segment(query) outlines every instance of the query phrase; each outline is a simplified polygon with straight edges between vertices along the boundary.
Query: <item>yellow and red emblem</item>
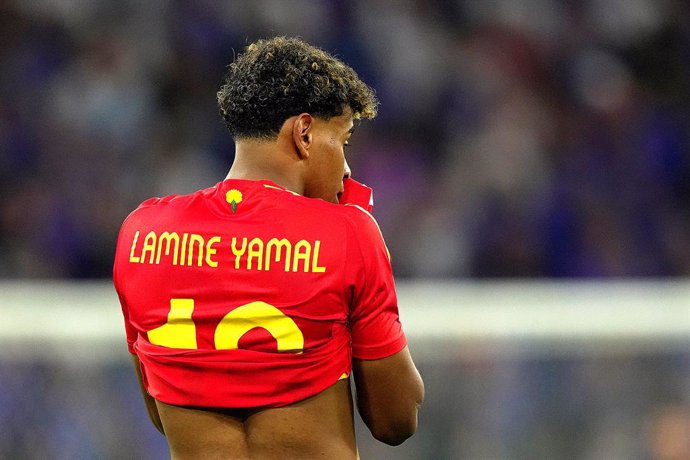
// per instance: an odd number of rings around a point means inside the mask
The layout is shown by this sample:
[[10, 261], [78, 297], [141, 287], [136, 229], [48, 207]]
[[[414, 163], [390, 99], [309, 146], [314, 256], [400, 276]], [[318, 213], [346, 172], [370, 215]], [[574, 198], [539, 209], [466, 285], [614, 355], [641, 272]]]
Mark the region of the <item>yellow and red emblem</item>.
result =
[[232, 212], [234, 213], [236, 212], [237, 204], [239, 204], [242, 200], [242, 194], [239, 190], [235, 189], [232, 189], [226, 192], [226, 201], [231, 204]]

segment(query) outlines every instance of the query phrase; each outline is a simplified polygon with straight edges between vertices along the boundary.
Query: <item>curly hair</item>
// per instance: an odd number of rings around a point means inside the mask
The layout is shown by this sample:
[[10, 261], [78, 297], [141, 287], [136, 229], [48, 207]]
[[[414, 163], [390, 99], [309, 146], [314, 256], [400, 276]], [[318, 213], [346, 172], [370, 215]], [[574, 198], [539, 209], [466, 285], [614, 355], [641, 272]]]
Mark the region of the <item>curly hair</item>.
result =
[[223, 84], [217, 94], [220, 114], [233, 137], [237, 139], [248, 138], [274, 139], [287, 118], [305, 112], [326, 120], [342, 114], [346, 105], [351, 108], [355, 118], [373, 118], [376, 114], [378, 102], [372, 89], [361, 81], [353, 69], [328, 53], [297, 38], [277, 37], [251, 43], [229, 66]]

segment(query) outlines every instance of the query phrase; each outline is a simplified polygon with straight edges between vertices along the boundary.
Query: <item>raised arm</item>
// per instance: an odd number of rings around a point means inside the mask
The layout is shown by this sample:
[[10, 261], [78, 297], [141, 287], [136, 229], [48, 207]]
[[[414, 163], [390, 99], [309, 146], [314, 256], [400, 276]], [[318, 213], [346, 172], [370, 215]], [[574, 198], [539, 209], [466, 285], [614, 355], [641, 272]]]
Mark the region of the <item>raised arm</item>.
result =
[[414, 364], [408, 348], [406, 347], [397, 353], [389, 357], [376, 360], [353, 359], [353, 370], [355, 382], [357, 406], [361, 417], [376, 439], [390, 445], [398, 445], [414, 434], [417, 428], [417, 415], [424, 398], [424, 387], [422, 379]]

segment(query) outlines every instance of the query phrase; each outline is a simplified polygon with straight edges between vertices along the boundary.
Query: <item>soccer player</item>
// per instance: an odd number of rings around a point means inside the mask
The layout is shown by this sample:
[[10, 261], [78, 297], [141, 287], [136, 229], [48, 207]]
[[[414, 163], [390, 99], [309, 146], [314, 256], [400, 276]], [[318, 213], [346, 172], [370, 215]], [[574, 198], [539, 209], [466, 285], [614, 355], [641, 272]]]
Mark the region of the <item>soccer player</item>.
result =
[[375, 219], [360, 206], [338, 203], [350, 172], [343, 152], [353, 131], [353, 119], [375, 117], [377, 102], [372, 90], [345, 63], [299, 39], [280, 37], [251, 43], [231, 65], [218, 95], [220, 112], [236, 144], [235, 160], [225, 180], [192, 194], [148, 199], [126, 218], [119, 235], [113, 278], [122, 306], [129, 349], [151, 420], [166, 437], [173, 459], [253, 458], [258, 459], [357, 459], [350, 380], [354, 379], [358, 412], [376, 439], [395, 446], [416, 432], [418, 409], [424, 397], [423, 383], [413, 363], [399, 319], [389, 254]]

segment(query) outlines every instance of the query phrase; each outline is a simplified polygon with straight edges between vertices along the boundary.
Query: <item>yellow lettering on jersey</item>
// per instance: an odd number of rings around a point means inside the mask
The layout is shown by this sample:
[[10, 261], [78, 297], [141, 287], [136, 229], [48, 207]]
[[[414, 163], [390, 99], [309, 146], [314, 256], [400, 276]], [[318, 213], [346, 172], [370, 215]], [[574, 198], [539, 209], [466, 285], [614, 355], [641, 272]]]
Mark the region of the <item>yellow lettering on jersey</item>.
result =
[[180, 265], [185, 265], [187, 246], [187, 242], [189, 237], [189, 233], [184, 233], [183, 236], [181, 244], [181, 246]]
[[214, 339], [216, 349], [238, 349], [238, 345], [242, 336], [254, 328], [262, 328], [269, 332], [275, 339], [277, 343], [277, 350], [281, 352], [302, 353], [304, 345], [304, 338], [302, 332], [293, 320], [274, 306], [260, 301], [255, 301], [232, 310], [221, 320], [216, 329]]
[[147, 334], [149, 341], [153, 344], [169, 348], [192, 349], [197, 349], [196, 328], [192, 319], [192, 315], [194, 308], [194, 299], [170, 299], [170, 309], [167, 322], [161, 326], [148, 331]]
[[293, 273], [298, 271], [298, 266], [300, 261], [303, 261], [303, 271], [308, 273], [309, 267], [308, 262], [311, 256], [311, 245], [308, 241], [304, 240], [299, 240], [295, 247], [292, 269]]
[[[274, 237], [266, 241], [259, 237], [232, 237], [230, 247], [234, 256], [234, 269], [259, 270], [259, 271], [280, 270], [287, 272], [322, 273], [326, 272], [326, 267], [319, 262], [321, 246], [321, 240], [308, 241], [303, 239], [294, 243], [287, 239]], [[181, 233], [165, 231], [159, 234], [153, 231], [148, 232], [141, 243], [139, 243], [141, 231], [135, 231], [130, 250], [129, 263], [156, 264], [166, 263], [175, 266], [202, 267], [219, 268], [217, 254], [219, 250], [227, 250], [223, 243], [221, 236], [212, 236], [207, 239], [202, 235], [193, 233]]]
[[219, 249], [213, 245], [221, 243], [221, 236], [213, 236], [206, 241], [202, 235], [183, 233], [181, 239], [178, 233], [165, 231], [158, 236], [153, 230], [146, 235], [139, 255], [136, 254], [139, 231], [134, 236], [130, 253], [129, 262], [134, 263], [160, 264], [165, 261], [174, 266], [196, 266], [201, 267], [205, 264], [212, 268], [218, 268], [218, 261], [213, 259]]
[[[231, 247], [232, 251], [235, 256], [235, 269], [240, 269], [242, 265], [242, 257], [246, 255], [246, 270], [269, 270], [273, 269], [272, 263], [284, 262], [280, 267], [286, 272], [303, 272], [322, 273], [326, 272], [326, 266], [320, 265], [319, 258], [321, 241], [317, 240], [313, 242], [301, 240], [294, 244], [285, 238], [272, 238], [266, 242], [257, 236], [248, 241], [247, 237], [242, 238], [242, 244], [238, 249], [238, 238], [233, 236]], [[257, 265], [253, 264], [256, 259]]]
[[198, 249], [197, 264], [200, 268], [202, 265], [204, 245], [204, 240], [201, 235], [195, 234], [191, 234], [189, 243], [187, 259], [187, 265], [192, 267], [192, 263], [194, 251], [194, 246], [196, 242]]
[[232, 238], [231, 247], [232, 251], [235, 256], [235, 269], [240, 269], [240, 264], [241, 258], [246, 251], [247, 247], [247, 238], [242, 238], [242, 245], [240, 249], [237, 249], [236, 244], [237, 240], [236, 236]]
[[247, 260], [247, 270], [252, 270], [252, 262], [255, 257], [257, 260], [257, 269], [262, 271], [262, 262], [264, 250], [264, 243], [260, 238], [256, 237], [251, 240], [249, 246]]
[[283, 248], [285, 248], [285, 258], [284, 271], [289, 271], [291, 256], [292, 246], [288, 239], [283, 238], [279, 240], [276, 238], [272, 238], [266, 245], [265, 263], [264, 267], [267, 272], [270, 268], [271, 258], [271, 252], [274, 248], [276, 249], [274, 262], [278, 262], [282, 259]]
[[218, 267], [218, 262], [212, 259], [212, 256], [216, 254], [217, 249], [213, 247], [213, 244], [220, 243], [222, 238], [218, 236], [213, 236], [206, 244], [206, 264], [213, 268]]
[[144, 241], [141, 256], [141, 263], [144, 263], [145, 261], [146, 254], [149, 253], [149, 258], [148, 263], [152, 264], [154, 259], [154, 255], [157, 239], [156, 233], [152, 231], [146, 235]]
[[140, 231], [136, 231], [133, 240], [130, 253], [129, 262], [132, 263], [139, 263], [140, 261], [140, 257], [134, 255], [138, 238], [140, 233]]
[[318, 260], [320, 248], [320, 241], [316, 239], [315, 243], [314, 248], [311, 271], [315, 273], [322, 273], [326, 271], [326, 268], [318, 265]]
[[165, 232], [160, 235], [158, 242], [156, 256], [156, 264], [160, 264], [161, 254], [164, 243], [166, 247], [165, 252], [165, 256], [169, 256], [171, 248], [171, 245], [173, 245], [173, 258], [172, 265], [178, 265], [179, 240], [179, 236], [176, 232], [168, 233], [170, 232]]

